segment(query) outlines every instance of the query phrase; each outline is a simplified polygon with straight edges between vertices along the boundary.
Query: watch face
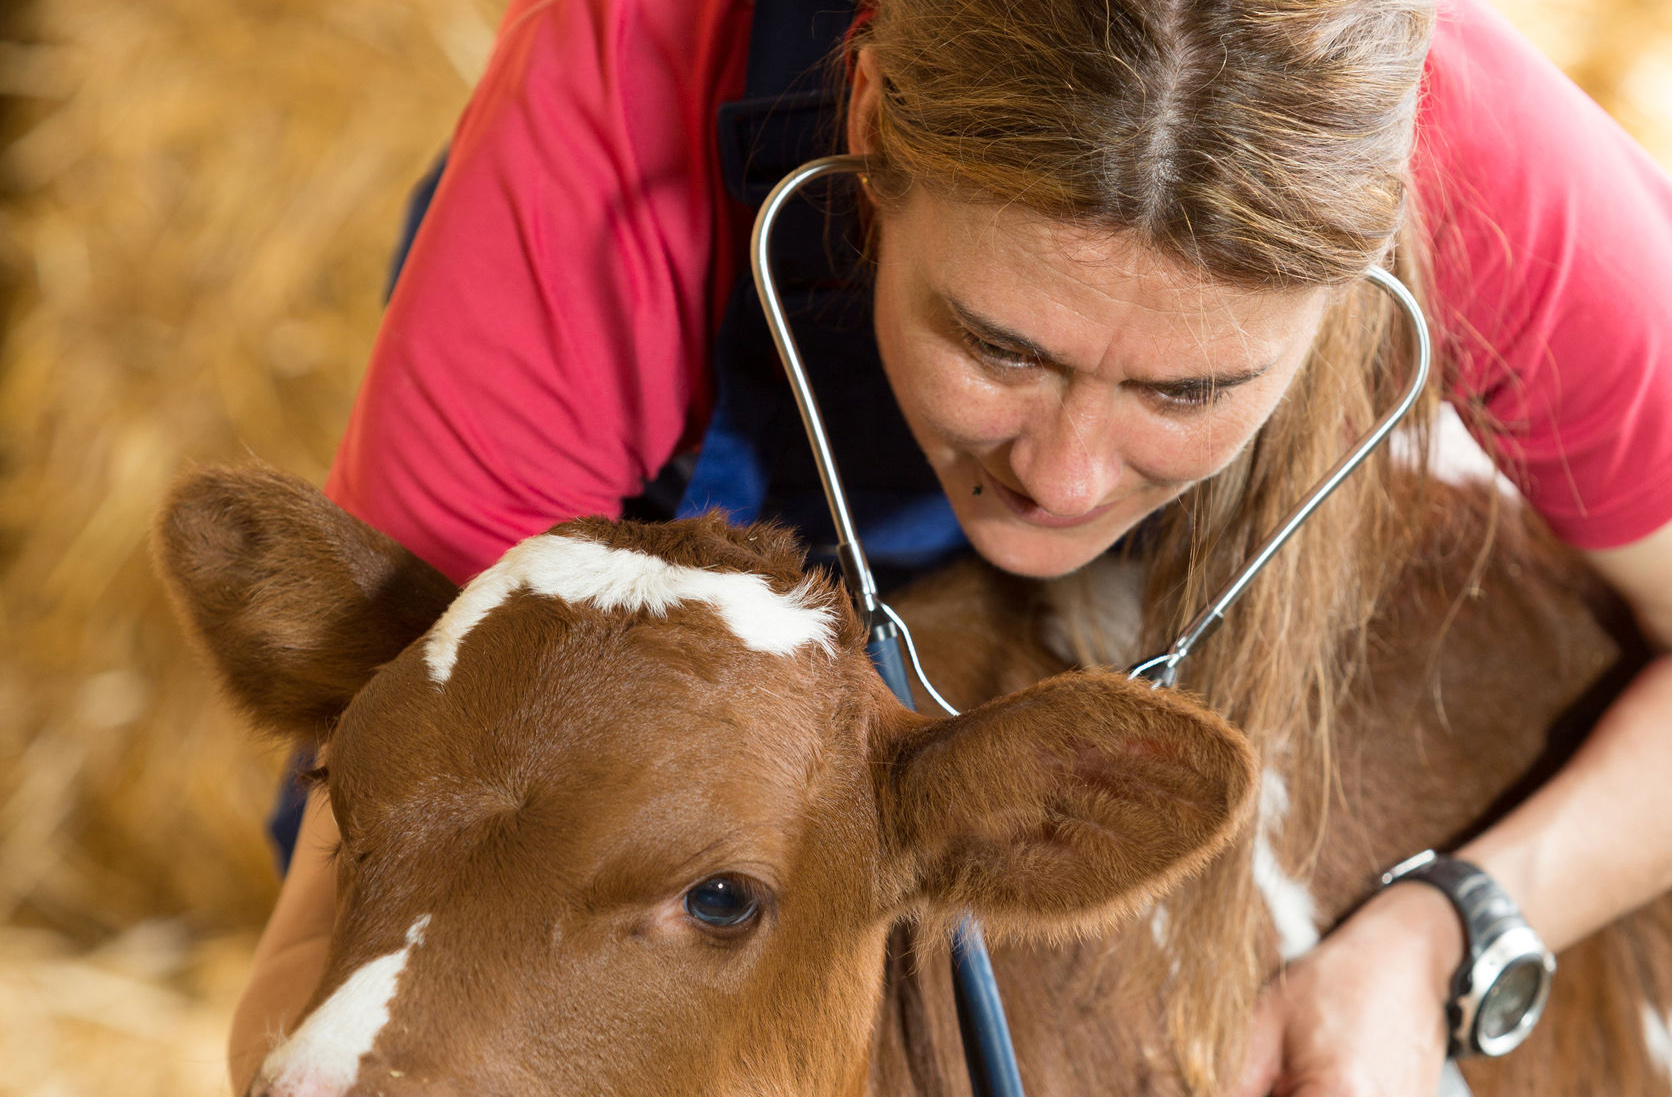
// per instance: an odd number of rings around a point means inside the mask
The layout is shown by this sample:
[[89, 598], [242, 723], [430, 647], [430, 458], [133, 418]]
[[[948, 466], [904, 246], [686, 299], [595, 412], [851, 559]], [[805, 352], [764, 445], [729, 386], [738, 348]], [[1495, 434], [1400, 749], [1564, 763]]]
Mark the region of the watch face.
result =
[[1496, 1040], [1514, 1031], [1522, 1022], [1538, 1000], [1547, 975], [1541, 960], [1536, 957], [1522, 957], [1509, 964], [1483, 997], [1477, 1015], [1478, 1034], [1483, 1041]]

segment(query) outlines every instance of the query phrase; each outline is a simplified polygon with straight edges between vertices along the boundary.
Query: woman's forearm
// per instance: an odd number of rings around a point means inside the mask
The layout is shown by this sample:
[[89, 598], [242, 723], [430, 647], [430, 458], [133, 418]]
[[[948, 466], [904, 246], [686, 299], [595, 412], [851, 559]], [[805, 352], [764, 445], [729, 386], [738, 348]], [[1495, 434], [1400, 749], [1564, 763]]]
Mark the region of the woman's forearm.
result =
[[1606, 712], [1572, 759], [1513, 812], [1458, 852], [1462, 858], [1479, 864], [1519, 903], [1526, 917], [1553, 950], [1560, 950], [1672, 888], [1672, 813], [1669, 809], [1668, 778], [1672, 776], [1672, 657], [1662, 655], [1647, 666]]
[[316, 792], [310, 796], [291, 867], [255, 953], [250, 980], [235, 1010], [228, 1045], [228, 1069], [234, 1095], [245, 1093], [262, 1059], [281, 1035], [290, 1030], [317, 986], [324, 971], [335, 910], [335, 877], [331, 856], [339, 838], [335, 822], [324, 795]]

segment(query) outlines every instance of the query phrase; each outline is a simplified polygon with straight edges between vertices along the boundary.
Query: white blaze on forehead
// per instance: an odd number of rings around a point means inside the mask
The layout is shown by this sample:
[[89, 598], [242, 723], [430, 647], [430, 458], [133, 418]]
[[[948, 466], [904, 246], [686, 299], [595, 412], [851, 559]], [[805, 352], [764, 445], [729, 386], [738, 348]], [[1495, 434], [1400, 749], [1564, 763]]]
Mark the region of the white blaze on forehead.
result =
[[1289, 810], [1289, 796], [1282, 777], [1269, 765], [1263, 770], [1259, 817], [1253, 851], [1253, 876], [1271, 914], [1279, 939], [1280, 954], [1286, 963], [1315, 947], [1319, 940], [1314, 900], [1306, 886], [1288, 875], [1281, 865], [1272, 843], [1272, 835], [1278, 831]]
[[389, 1006], [397, 990], [399, 979], [415, 946], [422, 944], [430, 916], [426, 914], [417, 919], [407, 931], [405, 947], [370, 962], [353, 973], [335, 993], [315, 1010], [290, 1038], [272, 1051], [261, 1066], [259, 1076], [275, 1095], [321, 1097], [343, 1093], [356, 1081], [361, 1057], [371, 1048], [390, 1017]]
[[460, 645], [472, 629], [515, 591], [523, 589], [577, 603], [586, 602], [604, 610], [645, 611], [659, 615], [686, 601], [708, 603], [749, 649], [787, 656], [809, 642], [833, 652], [833, 613], [814, 602], [805, 583], [784, 595], [773, 590], [765, 577], [748, 573], [723, 572], [672, 564], [654, 555], [558, 534], [544, 534], [524, 540], [467, 586], [429, 633], [424, 655], [433, 680], [441, 684], [449, 679]]

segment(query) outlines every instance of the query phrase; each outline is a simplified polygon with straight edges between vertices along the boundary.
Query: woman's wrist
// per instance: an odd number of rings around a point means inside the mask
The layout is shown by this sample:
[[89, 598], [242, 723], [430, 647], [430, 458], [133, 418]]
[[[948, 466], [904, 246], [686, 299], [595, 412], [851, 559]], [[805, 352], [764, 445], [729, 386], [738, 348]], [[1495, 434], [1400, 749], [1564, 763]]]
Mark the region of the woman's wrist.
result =
[[1434, 1001], [1442, 1008], [1450, 1000], [1452, 978], [1464, 959], [1465, 941], [1461, 919], [1447, 897], [1440, 890], [1418, 881], [1407, 881], [1393, 884], [1374, 895], [1336, 931], [1353, 938], [1356, 946], [1387, 954], [1423, 973], [1434, 992]]

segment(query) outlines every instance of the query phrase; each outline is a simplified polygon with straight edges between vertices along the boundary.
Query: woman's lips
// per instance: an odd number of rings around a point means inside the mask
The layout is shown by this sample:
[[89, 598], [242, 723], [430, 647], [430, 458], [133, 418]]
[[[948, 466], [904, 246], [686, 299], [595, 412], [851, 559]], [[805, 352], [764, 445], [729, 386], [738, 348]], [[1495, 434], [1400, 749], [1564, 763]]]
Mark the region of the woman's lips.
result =
[[1030, 524], [1046, 528], [1059, 529], [1073, 528], [1093, 522], [1113, 509], [1118, 500], [1103, 504], [1079, 515], [1066, 517], [1055, 515], [1046, 510], [1030, 497], [1005, 486], [983, 468], [981, 472], [982, 480], [1007, 506], [1018, 517]]

